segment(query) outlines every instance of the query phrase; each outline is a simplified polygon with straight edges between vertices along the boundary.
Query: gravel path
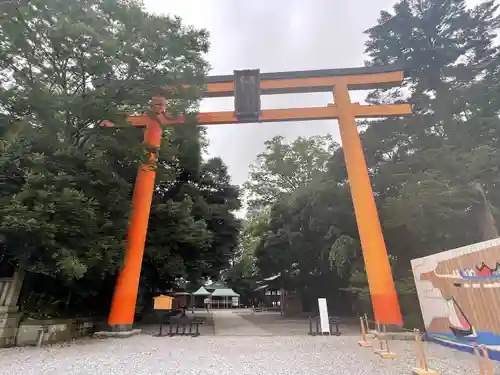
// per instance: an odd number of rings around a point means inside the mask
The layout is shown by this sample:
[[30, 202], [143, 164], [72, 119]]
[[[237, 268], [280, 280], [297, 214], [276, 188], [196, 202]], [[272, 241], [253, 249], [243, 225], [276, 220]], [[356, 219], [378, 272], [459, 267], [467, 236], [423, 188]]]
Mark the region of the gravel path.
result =
[[[208, 325], [203, 327], [202, 336], [196, 338], [180, 337], [151, 337], [158, 330], [145, 330], [144, 334], [126, 339], [87, 339], [68, 344], [42, 348], [25, 347], [0, 350], [0, 374], [46, 375], [111, 375], [115, 374], [152, 375], [168, 374], [191, 375], [302, 375], [306, 374], [351, 375], [376, 374], [393, 375], [409, 374], [416, 364], [414, 343], [409, 341], [391, 342], [391, 348], [397, 355], [396, 360], [384, 360], [373, 353], [372, 349], [360, 348], [357, 343], [359, 336], [323, 337], [275, 335], [285, 332], [274, 332], [272, 327], [280, 324], [261, 324], [265, 316], [249, 318], [244, 312], [214, 311], [212, 316], [215, 327]], [[438, 371], [443, 375], [471, 375], [480, 373], [472, 355], [425, 342], [431, 368]], [[299, 325], [300, 331], [304, 331], [303, 327]]]
[[[222, 375], [296, 375], [311, 374], [348, 375], [375, 374], [394, 375], [411, 374], [411, 369], [415, 364], [413, 345], [409, 342], [393, 342], [391, 349], [399, 355], [396, 360], [382, 360], [369, 349], [358, 348], [356, 337], [311, 337], [307, 336], [277, 337], [270, 336], [258, 337], [200, 337], [196, 338], [168, 337], [156, 338], [149, 335], [141, 335], [126, 339], [91, 339], [68, 345], [56, 345], [49, 348], [15, 348], [0, 350], [0, 374], [44, 375], [86, 375], [139, 374], [158, 375], [162, 374], [197, 375], [213, 374]], [[471, 355], [455, 351], [433, 344], [427, 344], [431, 367], [445, 375], [470, 375], [479, 373]]]

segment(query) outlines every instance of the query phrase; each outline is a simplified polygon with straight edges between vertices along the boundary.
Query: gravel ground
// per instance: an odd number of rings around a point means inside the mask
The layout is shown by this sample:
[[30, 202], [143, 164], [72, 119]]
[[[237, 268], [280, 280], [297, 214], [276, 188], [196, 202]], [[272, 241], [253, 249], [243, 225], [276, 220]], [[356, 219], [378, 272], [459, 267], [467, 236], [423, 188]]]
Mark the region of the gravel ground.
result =
[[[159, 374], [182, 374], [253, 375], [257, 374], [268, 375], [338, 374], [349, 375], [374, 374], [395, 375], [410, 374], [415, 362], [412, 342], [393, 342], [390, 348], [398, 354], [396, 360], [382, 360], [369, 349], [363, 349], [357, 346], [358, 337], [314, 337], [304, 336], [282, 337], [271, 336], [259, 337], [206, 337], [190, 338], [180, 337], [170, 338], [166, 337], [156, 338], [144, 334], [126, 339], [90, 339], [71, 344], [53, 346], [46, 348], [14, 348], [0, 350], [0, 374], [38, 375], [43, 374], [57, 375], [68, 374], [76, 375], [93, 374], [105, 375], [120, 374]], [[472, 356], [429, 343], [427, 348], [431, 367], [445, 375], [470, 375], [479, 373]]]
[[[235, 313], [245, 320], [267, 331], [274, 336], [297, 336], [295, 335], [304, 336], [309, 330], [309, 319], [305, 318], [299, 319], [300, 318], [281, 317], [279, 313], [254, 313], [245, 311]], [[359, 320], [354, 325], [340, 324], [339, 328], [343, 335], [352, 336], [350, 335], [360, 336]]]

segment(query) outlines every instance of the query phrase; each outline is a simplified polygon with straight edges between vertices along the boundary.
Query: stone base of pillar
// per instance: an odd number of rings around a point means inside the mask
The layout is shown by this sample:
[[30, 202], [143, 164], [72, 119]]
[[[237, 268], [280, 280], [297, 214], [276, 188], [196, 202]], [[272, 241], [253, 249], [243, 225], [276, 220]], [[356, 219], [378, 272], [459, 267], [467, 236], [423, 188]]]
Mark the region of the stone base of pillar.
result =
[[111, 326], [113, 327], [110, 327], [109, 331], [101, 331], [94, 333], [94, 336], [100, 338], [126, 338], [140, 334], [143, 331], [140, 329], [132, 329], [131, 326], [128, 330], [124, 329], [121, 329], [116, 326]]

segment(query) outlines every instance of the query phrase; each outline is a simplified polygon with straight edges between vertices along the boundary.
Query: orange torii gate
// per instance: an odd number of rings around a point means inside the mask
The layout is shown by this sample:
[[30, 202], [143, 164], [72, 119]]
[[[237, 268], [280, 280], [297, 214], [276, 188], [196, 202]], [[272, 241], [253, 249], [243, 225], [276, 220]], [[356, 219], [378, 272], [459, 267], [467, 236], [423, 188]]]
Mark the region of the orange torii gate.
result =
[[[234, 75], [207, 77], [204, 97], [235, 97], [235, 111], [200, 113], [197, 117], [200, 125], [231, 124], [247, 122], [269, 122], [338, 119], [342, 143], [356, 218], [361, 242], [375, 318], [380, 324], [402, 324], [402, 318], [388, 257], [362, 147], [356, 124], [356, 118], [372, 118], [407, 115], [412, 113], [409, 104], [383, 105], [363, 105], [351, 102], [349, 90], [363, 90], [400, 85], [404, 78], [403, 70], [394, 66], [269, 73], [260, 74], [259, 70], [234, 71]], [[127, 332], [132, 330], [145, 242], [156, 173], [151, 166], [157, 159], [156, 150], [149, 153], [149, 162], [140, 166], [135, 184], [124, 265], [118, 277], [108, 322], [112, 332]], [[181, 125], [184, 120], [182, 116], [172, 120], [166, 113], [166, 98], [156, 97], [152, 99], [151, 114], [147, 114], [127, 117], [131, 126], [145, 128], [144, 142], [156, 148], [160, 146], [163, 126]], [[309, 92], [333, 92], [334, 103], [324, 107], [260, 110], [260, 95]], [[103, 122], [102, 126], [114, 126], [109, 122]]]

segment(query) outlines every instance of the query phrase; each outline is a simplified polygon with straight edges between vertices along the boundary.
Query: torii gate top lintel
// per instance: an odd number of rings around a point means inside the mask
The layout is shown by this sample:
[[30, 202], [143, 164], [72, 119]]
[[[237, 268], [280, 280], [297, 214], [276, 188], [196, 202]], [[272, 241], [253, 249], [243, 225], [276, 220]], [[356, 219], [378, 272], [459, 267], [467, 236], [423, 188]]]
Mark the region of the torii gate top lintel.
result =
[[405, 77], [405, 70], [401, 65], [393, 65], [384, 66], [364, 67], [349, 68], [278, 72], [266, 73], [260, 73], [258, 69], [235, 70], [233, 75], [226, 75], [208, 76], [205, 81], [207, 88], [202, 97], [210, 98], [219, 97], [228, 97], [234, 95], [234, 87], [235, 77], [239, 72], [243, 73], [258, 72], [260, 80], [261, 95], [320, 92], [331, 92], [333, 86], [340, 82], [345, 82], [350, 90], [369, 90], [378, 88], [391, 87], [399, 85]]
[[[405, 77], [405, 72], [400, 66], [391, 65], [375, 67], [364, 67], [341, 69], [262, 73], [257, 69], [235, 70], [233, 75], [210, 76], [206, 78], [202, 98], [235, 97], [235, 111], [204, 112], [198, 115], [198, 121], [200, 125], [216, 125], [254, 122], [278, 122], [338, 119], [338, 109], [335, 103], [320, 107], [293, 108], [281, 109], [261, 109], [261, 95], [324, 92], [332, 92], [336, 87], [341, 86], [351, 90], [366, 90], [380, 88], [399, 86]], [[354, 109], [353, 113], [356, 118], [372, 118], [394, 116], [402, 116], [411, 114], [410, 104], [377, 105], [361, 105], [357, 103], [352, 103]], [[128, 123], [133, 126], [144, 127], [150, 120], [147, 115], [128, 116]], [[177, 118], [159, 116], [156, 120], [163, 126], [184, 124], [183, 115]], [[120, 84], [134, 84], [132, 80]], [[108, 122], [104, 122], [103, 126], [113, 126]], [[183, 87], [189, 87], [188, 83]]]

